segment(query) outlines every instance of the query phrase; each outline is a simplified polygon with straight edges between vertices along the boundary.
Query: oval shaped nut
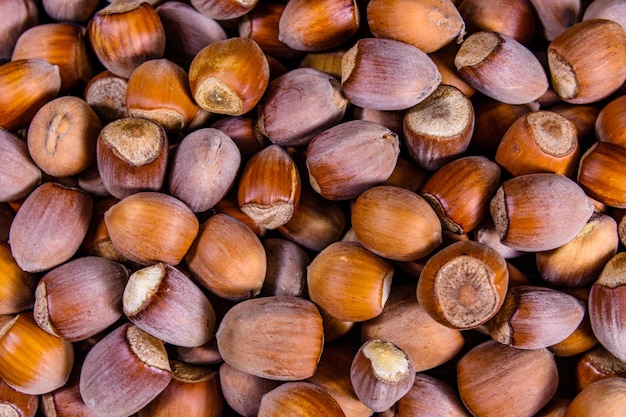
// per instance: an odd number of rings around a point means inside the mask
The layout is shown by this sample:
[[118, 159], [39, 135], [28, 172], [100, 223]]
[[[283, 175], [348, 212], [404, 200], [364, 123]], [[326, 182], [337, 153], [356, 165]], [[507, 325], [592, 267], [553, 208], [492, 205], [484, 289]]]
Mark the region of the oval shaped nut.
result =
[[20, 267], [27, 272], [40, 272], [51, 269], [70, 259], [78, 250], [88, 230], [93, 208], [92, 198], [82, 190], [47, 181], [30, 193], [16, 214], [11, 226], [9, 238], [13, 256]]
[[371, 319], [381, 314], [389, 295], [394, 271], [390, 262], [369, 251], [356, 242], [340, 241], [330, 245], [320, 252], [312, 261], [307, 270], [308, 293], [311, 300], [331, 316], [339, 320], [351, 322], [358, 322]]
[[11, 60], [30, 59], [42, 59], [59, 67], [61, 79], [60, 94], [69, 94], [83, 88], [93, 74], [92, 56], [89, 51], [85, 28], [81, 25], [67, 22], [58, 21], [51, 23], [39, 24], [22, 33], [16, 43]]
[[30, 311], [12, 316], [6, 317], [0, 329], [0, 376], [5, 383], [16, 390], [28, 395], [39, 395], [51, 392], [65, 385], [69, 379], [74, 363], [74, 352], [73, 345], [66, 340], [50, 334], [38, 327]]
[[368, 2], [366, 11], [369, 30], [377, 37], [393, 39], [410, 44], [427, 53], [433, 52], [442, 48], [456, 38], [461, 41], [465, 33], [465, 24], [453, 1], [447, 0], [416, 1], [412, 0], [373, 0]]
[[400, 151], [398, 135], [387, 128], [376, 123], [360, 120], [353, 120], [336, 125], [320, 133], [309, 143], [306, 159], [306, 164], [312, 188], [328, 200], [345, 200], [357, 197], [361, 193], [372, 186], [381, 184], [389, 178], [395, 168]]
[[156, 192], [139, 192], [123, 199], [107, 210], [104, 215], [104, 221], [109, 233], [112, 244], [118, 252], [127, 258], [142, 265], [149, 265], [160, 261], [173, 265], [180, 263], [197, 236], [199, 229], [199, 221], [191, 210], [183, 202], [171, 196]]
[[201, 226], [197, 238], [185, 256], [186, 263], [197, 281], [203, 286], [220, 297], [231, 300], [241, 300], [253, 297], [260, 293], [265, 277], [267, 266], [266, 254], [261, 242], [251, 229], [240, 221], [226, 214], [217, 214], [208, 218]]
[[531, 51], [514, 39], [506, 35], [494, 32], [481, 31], [470, 35], [462, 44], [455, 58], [455, 65], [461, 77], [470, 85], [487, 96], [507, 104], [522, 104], [534, 101], [543, 95], [548, 89], [548, 79], [546, 73], [539, 61]]
[[478, 327], [494, 317], [504, 303], [509, 281], [509, 274], [506, 262], [498, 252], [487, 245], [468, 240], [453, 243], [438, 251], [427, 260], [420, 275], [416, 290], [417, 300], [424, 310], [436, 321], [453, 329], [464, 330]]
[[565, 176], [547, 173], [537, 173], [524, 175], [507, 180], [499, 188], [490, 203], [490, 211], [501, 242], [507, 246], [521, 251], [534, 252], [554, 249], [565, 244], [571, 240], [582, 230], [594, 211], [594, 206], [579, 185]]
[[0, 127], [9, 130], [25, 127], [31, 120], [37, 111], [46, 103], [58, 95], [61, 87], [61, 79], [59, 67], [41, 59], [26, 59], [11, 61], [0, 65], [0, 90], [4, 92], [0, 97]]
[[425, 199], [413, 192], [399, 187], [391, 186], [375, 186], [363, 192], [356, 200], [353, 206], [351, 216], [352, 227], [358, 240], [363, 246], [382, 257], [393, 260], [404, 261], [412, 261], [426, 256], [436, 249], [442, 242], [442, 226], [437, 215]]
[[292, 381], [306, 379], [314, 374], [323, 348], [323, 332], [322, 319], [316, 306], [310, 301], [298, 297], [286, 296], [272, 296], [245, 300], [236, 304], [226, 312], [219, 326], [216, 336], [219, 350], [225, 362], [237, 369], [264, 378], [282, 381]]
[[420, 195], [429, 203], [438, 216], [444, 228], [456, 234], [463, 234], [473, 231], [489, 214], [489, 202], [494, 195], [500, 183], [500, 167], [494, 162], [482, 156], [469, 156], [459, 158], [440, 167], [426, 182], [420, 191]]
[[188, 74], [181, 66], [165, 58], [146, 61], [133, 70], [129, 77], [126, 92], [126, 106], [130, 117], [142, 117], [153, 121], [161, 125], [165, 130], [178, 132], [187, 130], [201, 110], [199, 106], [195, 103], [190, 91]]
[[537, 349], [551, 346], [562, 341], [574, 332], [583, 319], [586, 308], [583, 302], [564, 292], [543, 287], [522, 285], [513, 287], [508, 290], [504, 303], [495, 316], [485, 324], [491, 337], [498, 342], [522, 349]]
[[307, 145], [315, 135], [339, 123], [345, 114], [349, 101], [344, 97], [339, 80], [332, 76], [316, 69], [308, 68], [298, 68], [290, 71], [277, 78], [270, 83], [267, 90], [258, 107], [258, 122], [259, 130], [275, 144], [283, 146], [294, 146]]
[[541, 278], [549, 284], [559, 287], [584, 287], [593, 283], [597, 278], [606, 264], [616, 253], [620, 244], [616, 220], [606, 214], [594, 213], [586, 224], [576, 237], [561, 247], [551, 250], [536, 253], [536, 265]]
[[216, 320], [215, 313], [209, 300], [195, 283], [178, 269], [163, 263], [159, 263], [137, 270], [130, 276], [123, 292], [122, 302], [125, 316], [138, 327], [161, 340], [176, 346], [191, 347], [203, 345], [214, 337]]
[[291, 219], [299, 204], [301, 192], [301, 182], [299, 172], [294, 160], [284, 148], [274, 144], [263, 149], [251, 157], [245, 166], [239, 180], [237, 192], [238, 205], [242, 211], [262, 227], [271, 230], [276, 229], [285, 224]]
[[624, 394], [626, 387], [626, 378], [618, 377], [612, 377], [592, 384], [577, 394], [567, 408], [563, 417], [590, 417], [613, 416], [619, 416], [623, 411], [626, 406], [626, 395]]
[[4, 129], [0, 129], [0, 201], [5, 202], [11, 202], [26, 197], [33, 189], [39, 185], [42, 179], [42, 174], [41, 170], [33, 161], [28, 151], [27, 143], [14, 134]]
[[421, 102], [433, 92], [441, 82], [441, 76], [436, 65], [426, 53], [414, 46], [406, 43], [390, 39], [376, 38], [361, 38], [349, 49], [345, 52], [342, 58], [342, 86], [344, 93], [351, 103], [360, 107], [381, 110], [400, 110], [407, 109]]
[[620, 251], [606, 265], [598, 278], [591, 288], [588, 304], [589, 316], [594, 334], [600, 343], [610, 352], [619, 359], [626, 362], [626, 315], [622, 307], [626, 301], [626, 280], [624, 279], [626, 267], [626, 254]]
[[623, 167], [626, 162], [626, 148], [617, 145], [609, 142], [596, 142], [583, 154], [580, 160], [577, 180], [584, 191], [591, 197], [609, 206], [619, 208], [626, 208], [626, 173]]
[[402, 129], [409, 154], [414, 161], [423, 168], [430, 171], [436, 170], [446, 163], [461, 156], [467, 149], [474, 131], [475, 118], [474, 111], [471, 101], [458, 88], [448, 85], [441, 85], [424, 100], [407, 110], [404, 115]]
[[209, 112], [237, 116], [249, 112], [259, 101], [265, 92], [269, 82], [269, 64], [263, 52], [256, 42], [249, 38], [235, 37], [209, 44], [197, 53], [190, 65], [189, 72], [189, 82], [193, 98], [198, 105]]
[[288, 2], [280, 17], [278, 26], [279, 30], [278, 39], [286, 44], [292, 49], [302, 51], [321, 51], [331, 49], [339, 46], [352, 37], [358, 31], [360, 24], [360, 16], [358, 4], [355, 0], [321, 0], [313, 3], [307, 0], [297, 0], [292, 2]]
[[459, 392], [463, 403], [473, 415], [488, 417], [509, 415], [511, 410], [515, 410], [515, 414], [521, 416], [533, 416], [551, 400], [557, 388], [559, 377], [554, 357], [548, 349], [524, 350], [501, 344], [493, 340], [489, 340], [478, 345], [462, 356], [457, 365], [457, 377]]
[[233, 186], [241, 164], [241, 154], [235, 142], [225, 133], [220, 130], [212, 128], [201, 128], [185, 136], [176, 149], [174, 157], [170, 164], [168, 182], [170, 194], [184, 202], [196, 213], [207, 211], [220, 201]]
[[166, 41], [164, 28], [156, 11], [150, 3], [124, 2], [113, 2], [98, 10], [92, 18], [87, 28], [89, 40], [95, 55], [105, 68], [114, 74], [128, 79], [135, 68], [148, 60], [161, 58], [164, 54]]
[[34, 317], [38, 325], [47, 332], [72, 342], [84, 340], [105, 330], [116, 322], [122, 315], [122, 297], [130, 272], [124, 265], [108, 259], [94, 256], [86, 256], [74, 259], [47, 272], [39, 281], [35, 294]]
[[447, 362], [456, 356], [464, 345], [464, 339], [461, 331], [443, 325], [433, 319], [415, 299], [415, 284], [401, 284], [392, 288], [388, 299], [380, 315], [374, 318], [361, 323], [361, 341], [379, 339], [390, 341], [402, 349], [411, 357], [415, 370], [419, 372], [434, 368]]
[[602, 107], [595, 120], [594, 130], [595, 136], [598, 141], [612, 143], [626, 149], [626, 114], [623, 109], [626, 108], [626, 95], [621, 95]]
[[27, 142], [30, 155], [40, 168], [49, 175], [55, 177], [67, 177], [79, 174], [94, 164], [96, 160], [96, 144], [102, 125], [96, 113], [85, 100], [74, 96], [62, 96], [47, 103], [34, 115], [28, 130]]
[[269, 392], [262, 399], [259, 410], [258, 417], [286, 416], [295, 417], [344, 417], [345, 415], [337, 401], [324, 389], [309, 382], [297, 381], [285, 383]]
[[517, 176], [539, 172], [549, 172], [570, 177], [575, 174], [580, 155], [578, 136], [576, 126], [567, 118], [555, 112], [543, 110], [531, 112], [518, 118], [509, 128], [502, 138], [495, 155], [495, 161], [512, 176]]
[[172, 379], [172, 375], [168, 355], [163, 342], [143, 331], [131, 323], [125, 323], [114, 329], [97, 342], [88, 352], [81, 367], [79, 383], [80, 395], [87, 406], [100, 417], [120, 417], [129, 416], [137, 412], [147, 405], [163, 391]]
[[[608, 97], [620, 88], [626, 79], [626, 32], [620, 24], [614, 21], [602, 19], [592, 19], [577, 23], [565, 30], [550, 43], [547, 50], [550, 73], [554, 90], [563, 101], [577, 104], [592, 103]], [[607, 77], [608, 72], [611, 76]]]

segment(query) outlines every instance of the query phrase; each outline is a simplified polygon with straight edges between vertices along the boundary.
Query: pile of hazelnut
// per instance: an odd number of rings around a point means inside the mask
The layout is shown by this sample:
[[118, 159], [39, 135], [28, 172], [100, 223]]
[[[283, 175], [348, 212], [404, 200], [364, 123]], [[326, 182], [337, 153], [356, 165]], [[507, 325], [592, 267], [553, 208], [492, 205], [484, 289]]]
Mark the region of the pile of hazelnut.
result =
[[4, 0], [0, 2], [0, 416], [15, 417], [236, 417], [624, 417], [626, 411], [626, 0], [151, 0]]

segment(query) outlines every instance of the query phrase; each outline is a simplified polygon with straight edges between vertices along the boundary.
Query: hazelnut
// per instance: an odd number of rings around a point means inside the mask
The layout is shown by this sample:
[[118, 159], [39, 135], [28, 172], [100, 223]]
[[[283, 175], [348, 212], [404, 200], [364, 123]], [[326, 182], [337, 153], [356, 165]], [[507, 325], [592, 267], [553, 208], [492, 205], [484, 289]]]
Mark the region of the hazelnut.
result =
[[529, 49], [516, 40], [504, 34], [487, 31], [479, 31], [468, 36], [461, 46], [455, 58], [455, 65], [461, 77], [470, 85], [487, 96], [507, 104], [522, 104], [531, 102], [536, 100], [544, 94], [548, 88], [548, 81], [546, 73], [540, 62]]
[[240, 221], [226, 214], [217, 214], [208, 218], [201, 226], [197, 237], [185, 257], [186, 262], [196, 280], [203, 286], [220, 297], [231, 300], [241, 300], [253, 297], [260, 293], [266, 273], [267, 264], [265, 251], [260, 240], [249, 227]]
[[361, 38], [349, 49], [342, 55], [341, 84], [345, 95], [352, 104], [361, 107], [382, 110], [400, 110], [407, 109], [421, 102], [433, 92], [441, 82], [441, 75], [433, 61], [426, 53], [414, 46], [397, 40], [378, 38]]
[[50, 334], [39, 328], [29, 311], [12, 316], [6, 317], [0, 328], [0, 376], [4, 382], [14, 389], [25, 394], [34, 395], [45, 394], [61, 387], [68, 381], [74, 361], [74, 351], [71, 343], [61, 338]]
[[300, 51], [319, 51], [331, 49], [339, 46], [352, 37], [358, 31], [360, 23], [359, 8], [356, 0], [321, 0], [313, 3], [306, 0], [296, 0], [287, 3], [280, 17], [278, 27], [278, 40], [287, 44], [290, 48]]
[[0, 127], [9, 130], [26, 127], [37, 111], [45, 104], [58, 95], [61, 87], [61, 77], [59, 67], [41, 59], [22, 59], [8, 62], [0, 65], [0, 90], [6, 92], [0, 96]]
[[[442, 226], [435, 212], [425, 199], [413, 192], [399, 187], [381, 185], [372, 187], [366, 190], [358, 196], [352, 207], [351, 221], [357, 240], [366, 248], [384, 258], [401, 261], [409, 261], [424, 257], [434, 251], [442, 243]], [[410, 233], [403, 232], [410, 229]]]
[[55, 182], [45, 182], [30, 193], [16, 214], [11, 226], [9, 238], [13, 256], [20, 267], [26, 272], [40, 272], [49, 270], [69, 260], [78, 250], [88, 230], [93, 208], [93, 202], [91, 196], [79, 189], [71, 187], [67, 187]]
[[[601, 19], [593, 19], [577, 23], [567, 29], [555, 38], [548, 47], [548, 63], [553, 87], [560, 98], [564, 101], [577, 104], [585, 104], [595, 102], [608, 97], [619, 89], [626, 79], [626, 32], [620, 24], [613, 21]], [[611, 77], [605, 77], [607, 73], [611, 73]]]
[[122, 295], [130, 273], [124, 265], [108, 259], [92, 256], [87, 256], [74, 259], [49, 271], [40, 280], [35, 291], [34, 318], [38, 325], [47, 332], [72, 342], [88, 339], [105, 330], [116, 322], [122, 315]]
[[498, 342], [522, 349], [535, 349], [546, 348], [562, 341], [575, 331], [583, 319], [586, 309], [583, 302], [564, 292], [538, 286], [522, 285], [510, 288], [507, 293], [503, 304], [495, 316], [485, 324], [491, 337]]
[[456, 39], [461, 41], [465, 33], [465, 24], [453, 1], [447, 0], [424, 1], [402, 0], [374, 0], [367, 3], [367, 18], [369, 30], [377, 37], [393, 39], [410, 44], [427, 53], [435, 52]]
[[288, 222], [299, 205], [301, 190], [301, 182], [298, 170], [293, 159], [283, 147], [273, 144], [259, 151], [246, 163], [239, 179], [237, 194], [238, 203], [241, 210], [263, 228], [271, 230], [276, 229]]
[[551, 250], [563, 245], [573, 239], [583, 228], [593, 213], [594, 208], [581, 187], [573, 181], [562, 175], [547, 173], [536, 173], [515, 177], [504, 182], [497, 191], [490, 204], [490, 211], [502, 243], [514, 249], [529, 252]]
[[164, 28], [154, 7], [150, 3], [124, 0], [125, 1], [116, 1], [98, 10], [89, 22], [87, 29], [90, 43], [95, 54], [102, 65], [114, 74], [128, 79], [132, 71], [142, 63], [149, 60], [163, 57], [166, 43]]
[[345, 200], [357, 197], [361, 193], [372, 186], [380, 184], [388, 179], [395, 167], [400, 152], [398, 135], [377, 123], [360, 120], [353, 120], [338, 124], [320, 133], [309, 143], [306, 158], [306, 162], [310, 183], [314, 190], [328, 200]]
[[497, 314], [505, 300], [509, 276], [506, 262], [498, 252], [486, 245], [469, 240], [455, 242], [438, 251], [427, 260], [420, 275], [416, 292], [418, 302], [431, 317], [439, 323], [454, 329], [464, 330], [479, 327]]
[[168, 184], [170, 193], [184, 202], [196, 213], [207, 211], [218, 203], [234, 185], [241, 163], [241, 154], [235, 142], [223, 131], [213, 128], [201, 128], [186, 135], [178, 145], [173, 158], [170, 163], [168, 174]]
[[406, 111], [403, 120], [403, 132], [407, 149], [411, 158], [417, 162], [419, 166], [428, 171], [433, 171], [463, 154], [469, 146], [474, 129], [475, 118], [473, 107], [470, 100], [456, 87], [441, 84], [435, 91], [422, 101]]
[[79, 386], [80, 394], [86, 405], [94, 412], [101, 416], [119, 417], [132, 415], [146, 406], [167, 387], [172, 378], [172, 373], [167, 352], [162, 342], [130, 323], [125, 323], [109, 332], [90, 349], [85, 358], [81, 368]]
[[37, 165], [47, 174], [54, 177], [65, 177], [78, 174], [94, 164], [96, 160], [96, 140], [101, 129], [102, 125], [96, 113], [85, 100], [74, 96], [63, 96], [52, 100], [45, 104], [34, 116], [29, 126], [27, 141], [29, 153]]
[[181, 201], [171, 196], [156, 192], [141, 192], [126, 197], [108, 209], [103, 216], [113, 246], [121, 254], [127, 258], [142, 265], [149, 265], [160, 261], [173, 265], [179, 264], [191, 246], [199, 231], [199, 221], [191, 210]]
[[209, 112], [234, 116], [242, 115], [250, 111], [259, 101], [263, 95], [269, 82], [269, 65], [263, 52], [256, 42], [249, 38], [235, 37], [209, 44], [196, 54], [189, 67], [189, 82], [193, 98], [198, 105]]
[[332, 316], [339, 320], [355, 322], [371, 319], [381, 314], [388, 297], [394, 271], [391, 264], [386, 260], [371, 252], [355, 242], [340, 241], [331, 244], [314, 257], [307, 271], [308, 294], [311, 300]]
[[624, 326], [623, 311], [618, 307], [624, 303], [624, 277], [623, 273], [625, 266], [626, 254], [621, 252], [613, 256], [606, 264], [598, 278], [591, 287], [588, 304], [590, 319], [593, 331], [599, 342], [611, 353], [619, 359], [626, 362], [626, 345], [624, 341], [626, 337], [626, 331]]
[[222, 319], [216, 334], [219, 349], [225, 362], [237, 369], [264, 378], [281, 381], [293, 381], [305, 379], [314, 374], [323, 346], [323, 335], [322, 320], [317, 308], [312, 302], [299, 297], [285, 296], [272, 296], [245, 300], [238, 303], [228, 310]]
[[463, 403], [472, 414], [487, 417], [494, 417], [509, 413], [513, 408], [519, 416], [532, 416], [544, 407], [553, 397], [557, 389], [559, 375], [554, 357], [547, 349], [524, 350], [502, 344], [490, 339], [472, 348], [462, 356], [457, 365], [458, 390]]
[[172, 379], [164, 390], [146, 406], [138, 411], [138, 417], [165, 417], [173, 414], [189, 416], [197, 415], [201, 412], [206, 417], [221, 417], [224, 403], [220, 390], [220, 382], [218, 378], [218, 372], [208, 367], [190, 364], [171, 359]]

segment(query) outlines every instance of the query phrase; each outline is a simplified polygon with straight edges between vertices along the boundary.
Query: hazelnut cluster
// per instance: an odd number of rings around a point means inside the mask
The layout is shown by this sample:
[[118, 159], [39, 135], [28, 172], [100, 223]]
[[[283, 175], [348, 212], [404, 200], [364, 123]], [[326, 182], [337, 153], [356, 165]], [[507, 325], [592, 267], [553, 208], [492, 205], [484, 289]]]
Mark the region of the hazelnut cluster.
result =
[[3, 0], [0, 4], [0, 416], [92, 417], [283, 417], [502, 417], [624, 417], [626, 402], [626, 0], [350, 0]]

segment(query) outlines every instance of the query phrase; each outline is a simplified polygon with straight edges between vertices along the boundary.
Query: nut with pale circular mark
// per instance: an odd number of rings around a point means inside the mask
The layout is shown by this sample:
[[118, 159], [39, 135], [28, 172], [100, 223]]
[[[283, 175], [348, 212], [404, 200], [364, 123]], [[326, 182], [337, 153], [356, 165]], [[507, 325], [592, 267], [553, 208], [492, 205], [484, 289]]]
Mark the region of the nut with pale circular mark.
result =
[[495, 161], [512, 176], [517, 176], [539, 172], [549, 172], [571, 177], [575, 174], [580, 155], [577, 129], [573, 122], [564, 116], [552, 111], [540, 110], [528, 113], [522, 116], [511, 125], [502, 138], [495, 155]]
[[486, 245], [472, 241], [460, 241], [447, 246], [430, 257], [424, 266], [417, 287], [417, 298], [419, 303], [433, 319], [446, 326], [460, 330], [478, 327], [493, 317], [499, 310], [504, 302], [509, 276], [506, 262], [498, 252]]
[[403, 131], [407, 148], [410, 156], [424, 169], [433, 171], [463, 154], [467, 149], [474, 131], [475, 117], [472, 103], [458, 88], [446, 85], [441, 85], [421, 102], [410, 108], [406, 112], [403, 119]]
[[167, 170], [169, 148], [167, 136], [163, 127], [156, 123], [147, 119], [136, 117], [129, 117], [116, 120], [104, 126], [98, 136], [96, 148], [96, 159], [102, 183], [109, 193], [119, 199], [141, 191], [159, 191], [164, 183]]
[[263, 52], [256, 42], [249, 38], [234, 37], [209, 44], [197, 53], [190, 65], [189, 72], [189, 83], [192, 95], [196, 103], [205, 110], [214, 113], [238, 116], [247, 113], [258, 103], [265, 91], [269, 82], [269, 64]]

